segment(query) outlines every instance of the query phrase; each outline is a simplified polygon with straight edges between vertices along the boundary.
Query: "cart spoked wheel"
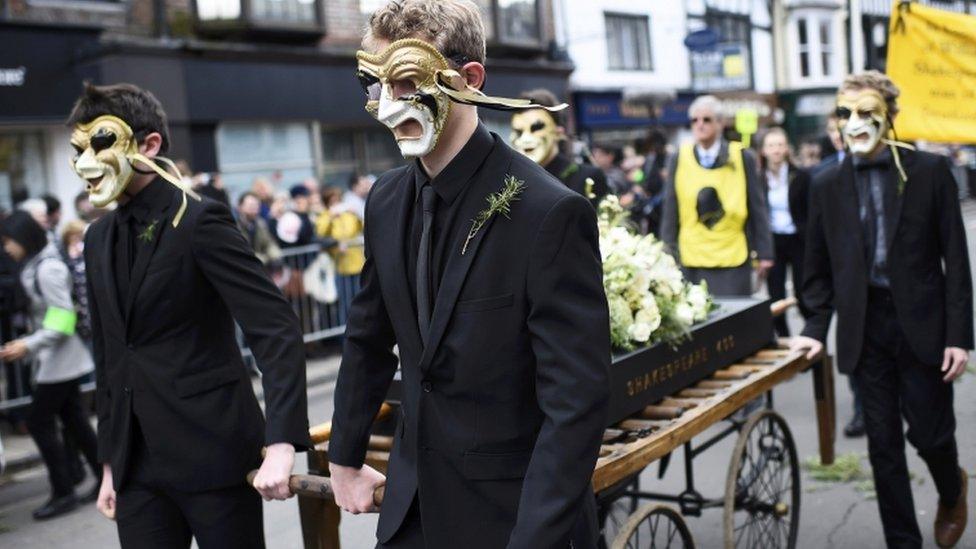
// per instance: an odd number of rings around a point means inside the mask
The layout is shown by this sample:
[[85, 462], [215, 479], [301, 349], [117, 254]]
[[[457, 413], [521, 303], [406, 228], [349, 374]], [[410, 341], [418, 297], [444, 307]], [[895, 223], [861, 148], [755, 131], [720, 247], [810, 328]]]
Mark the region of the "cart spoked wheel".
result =
[[658, 504], [647, 504], [631, 515], [614, 540], [611, 549], [668, 549], [694, 548], [694, 542], [685, 522], [681, 515], [673, 508]]
[[797, 539], [800, 498], [800, 475], [795, 444], [787, 423], [781, 416], [770, 410], [761, 410], [751, 415], [740, 431], [728, 472], [724, 504], [724, 536], [726, 549], [734, 547], [795, 548]]
[[[606, 513], [603, 523], [602, 535], [598, 544], [598, 549], [606, 549], [610, 547], [632, 514], [635, 513], [640, 505], [639, 499], [636, 497], [623, 495], [614, 499], [606, 509]], [[640, 490], [640, 485], [639, 476], [637, 476], [626, 486], [626, 490], [635, 492]]]

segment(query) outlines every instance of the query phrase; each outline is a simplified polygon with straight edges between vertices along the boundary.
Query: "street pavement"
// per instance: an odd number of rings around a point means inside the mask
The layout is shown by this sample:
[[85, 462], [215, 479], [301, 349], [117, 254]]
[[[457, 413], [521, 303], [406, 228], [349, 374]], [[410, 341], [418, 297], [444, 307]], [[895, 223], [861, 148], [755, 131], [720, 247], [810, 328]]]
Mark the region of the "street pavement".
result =
[[[51, 522], [33, 522], [29, 513], [46, 499], [48, 487], [44, 467], [37, 466], [0, 481], [0, 547], [13, 549], [86, 548], [110, 548], [118, 545], [114, 526], [89, 505]], [[884, 543], [876, 501], [853, 484], [819, 483], [803, 471], [798, 548], [821, 548], [862, 549], [883, 548]], [[811, 376], [805, 373], [774, 390], [775, 410], [786, 419], [794, 437], [801, 462], [817, 454], [817, 431]], [[976, 475], [976, 429], [971, 428], [976, 418], [976, 375], [966, 374], [956, 385], [957, 438], [962, 467]], [[297, 501], [264, 503], [264, 523], [268, 548], [289, 549], [302, 547]], [[730, 437], [695, 458], [695, 486], [705, 497], [716, 498], [722, 496], [735, 437]], [[309, 416], [313, 425], [331, 418], [334, 383], [339, 358], [333, 355], [309, 362]], [[937, 498], [934, 486], [924, 464], [911, 447], [907, 446], [909, 468], [914, 476], [915, 505], [926, 548], [935, 547], [932, 530]], [[683, 450], [677, 450], [664, 477], [658, 480], [658, 465], [651, 465], [641, 477], [642, 489], [676, 494], [684, 490]], [[356, 549], [375, 546], [376, 515], [343, 516], [340, 528], [343, 547]], [[722, 510], [704, 510], [701, 517], [690, 517], [686, 520], [699, 548], [722, 547]], [[866, 455], [865, 439], [845, 439], [840, 431], [850, 415], [851, 396], [843, 376], [836, 377], [838, 423], [837, 456], [852, 452]], [[963, 206], [970, 247], [970, 262], [976, 262], [976, 202], [968, 201]], [[976, 487], [970, 478], [970, 526], [958, 547], [976, 549], [976, 520], [973, 516]], [[797, 313], [791, 312], [790, 325], [795, 330], [801, 325]], [[299, 457], [298, 470], [305, 471], [304, 461]]]

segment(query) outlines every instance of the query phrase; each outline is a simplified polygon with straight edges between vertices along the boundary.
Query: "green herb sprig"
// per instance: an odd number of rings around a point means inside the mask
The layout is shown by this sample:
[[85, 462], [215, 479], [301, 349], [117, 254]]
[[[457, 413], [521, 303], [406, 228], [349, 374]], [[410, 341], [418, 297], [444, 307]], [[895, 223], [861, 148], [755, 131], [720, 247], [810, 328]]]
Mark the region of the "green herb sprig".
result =
[[525, 182], [512, 175], [506, 175], [505, 182], [502, 190], [487, 196], [488, 207], [480, 212], [472, 221], [472, 226], [464, 243], [461, 253], [465, 254], [470, 242], [491, 217], [498, 213], [510, 219], [511, 207], [512, 203], [519, 200], [519, 196], [525, 187]]

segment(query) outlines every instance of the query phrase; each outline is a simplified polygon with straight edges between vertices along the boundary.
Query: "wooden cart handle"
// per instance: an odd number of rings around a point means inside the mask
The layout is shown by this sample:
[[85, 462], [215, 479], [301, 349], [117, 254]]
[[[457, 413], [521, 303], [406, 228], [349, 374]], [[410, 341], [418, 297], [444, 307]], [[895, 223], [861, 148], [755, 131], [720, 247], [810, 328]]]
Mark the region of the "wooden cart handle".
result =
[[[289, 480], [289, 488], [293, 495], [297, 495], [322, 499], [333, 499], [334, 495], [329, 478], [315, 475], [292, 475]], [[373, 498], [374, 504], [378, 507], [382, 505], [385, 493], [385, 486], [379, 486], [374, 491]], [[259, 471], [253, 470], [247, 474], [247, 483], [253, 486], [253, 481]]]
[[788, 309], [798, 304], [796, 297], [790, 297], [771, 303], [770, 306], [772, 317], [778, 317], [784, 315]]
[[[319, 444], [328, 441], [331, 435], [331, 422], [327, 422], [313, 426], [308, 430], [313, 444]], [[393, 411], [393, 407], [384, 401], [374, 421], [379, 421], [386, 418]]]

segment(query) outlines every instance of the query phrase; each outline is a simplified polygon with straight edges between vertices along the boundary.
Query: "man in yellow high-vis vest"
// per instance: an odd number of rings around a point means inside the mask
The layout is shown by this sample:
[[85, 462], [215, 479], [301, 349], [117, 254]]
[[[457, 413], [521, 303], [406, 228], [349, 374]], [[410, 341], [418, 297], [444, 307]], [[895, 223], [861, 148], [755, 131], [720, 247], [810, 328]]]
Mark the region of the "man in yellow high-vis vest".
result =
[[719, 100], [712, 95], [699, 96], [688, 108], [695, 142], [683, 145], [671, 164], [669, 181], [665, 189], [661, 230], [661, 237], [693, 283], [706, 279], [711, 293], [721, 296], [747, 296], [753, 294], [751, 255], [753, 251], [758, 259], [756, 271], [761, 278], [773, 264], [773, 248], [766, 204], [753, 154], [739, 143], [729, 142], [722, 138], [723, 122]]

